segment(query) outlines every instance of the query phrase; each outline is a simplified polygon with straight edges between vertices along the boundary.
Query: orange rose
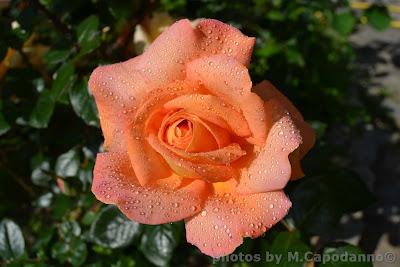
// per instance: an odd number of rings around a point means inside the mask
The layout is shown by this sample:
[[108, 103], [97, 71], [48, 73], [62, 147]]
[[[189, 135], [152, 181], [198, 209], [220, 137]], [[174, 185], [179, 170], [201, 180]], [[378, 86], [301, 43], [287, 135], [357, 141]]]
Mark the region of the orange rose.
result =
[[286, 215], [291, 203], [282, 190], [290, 178], [297, 178], [303, 176], [299, 161], [314, 143], [314, 133], [291, 102], [267, 81], [253, 87], [247, 68], [255, 40], [244, 35], [236, 29], [216, 20], [205, 19], [199, 21], [194, 29], [188, 20], [179, 20], [158, 37], [142, 55], [121, 63], [98, 67], [91, 76], [89, 83], [98, 107], [107, 152], [98, 154], [95, 167], [92, 191], [101, 202], [117, 205], [128, 218], [144, 224], [158, 224], [185, 220], [187, 241], [198, 247], [203, 253], [216, 257], [228, 254], [241, 244], [244, 236], [257, 237], [265, 232]]

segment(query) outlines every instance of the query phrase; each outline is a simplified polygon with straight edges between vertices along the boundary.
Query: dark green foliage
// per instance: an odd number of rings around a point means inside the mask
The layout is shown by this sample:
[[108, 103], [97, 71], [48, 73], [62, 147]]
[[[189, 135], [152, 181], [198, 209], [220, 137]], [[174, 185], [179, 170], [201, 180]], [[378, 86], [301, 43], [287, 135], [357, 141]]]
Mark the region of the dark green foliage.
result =
[[[254, 253], [283, 253], [296, 251], [302, 254], [316, 249], [310, 242], [310, 236], [334, 229], [343, 214], [364, 209], [370, 205], [373, 198], [361, 180], [352, 173], [342, 172], [352, 160], [342, 145], [328, 140], [327, 135], [339, 124], [352, 133], [375, 117], [363, 103], [352, 101], [350, 89], [353, 79], [355, 55], [347, 37], [358, 28], [359, 16], [350, 9], [348, 1], [214, 0], [107, 1], [103, 0], [13, 0], [8, 8], [0, 10], [0, 61], [5, 58], [10, 47], [21, 54], [15, 61], [15, 66], [0, 78], [0, 218], [4, 218], [0, 224], [0, 261], [12, 266], [122, 266], [205, 266], [211, 264], [212, 259], [200, 254], [196, 248], [185, 242], [183, 222], [154, 226], [146, 226], [130, 221], [114, 206], [105, 206], [96, 200], [90, 190], [95, 157], [102, 148], [102, 138], [96, 106], [87, 86], [89, 75], [99, 65], [122, 61], [137, 55], [132, 46], [134, 27], [153, 11], [166, 11], [176, 18], [185, 17], [192, 19], [202, 17], [215, 18], [238, 27], [246, 34], [257, 38], [250, 71], [254, 84], [266, 78], [270, 80], [293, 101], [317, 132], [318, 141], [312, 153], [304, 160], [306, 173], [313, 175], [289, 184], [288, 192], [293, 203], [288, 222], [298, 230], [285, 231], [281, 224], [274, 227], [265, 236], [255, 240], [247, 239], [237, 252]], [[380, 31], [386, 29], [391, 21], [386, 8], [374, 5], [365, 11], [369, 24]], [[332, 247], [323, 245], [322, 254], [351, 252], [362, 253], [359, 248], [348, 245]], [[303, 266], [285, 259], [280, 266]], [[371, 266], [326, 263], [319, 266]], [[220, 263], [215, 266], [232, 266], [233, 263]], [[39, 56], [39, 62], [32, 61], [33, 54]], [[253, 266], [250, 262], [234, 266]]]

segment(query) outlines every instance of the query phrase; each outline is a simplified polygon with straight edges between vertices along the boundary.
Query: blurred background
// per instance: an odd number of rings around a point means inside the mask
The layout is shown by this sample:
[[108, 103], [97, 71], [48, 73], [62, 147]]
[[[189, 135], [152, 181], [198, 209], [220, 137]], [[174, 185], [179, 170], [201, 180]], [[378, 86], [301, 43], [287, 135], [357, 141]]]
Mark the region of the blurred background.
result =
[[6, 266], [213, 266], [275, 266], [271, 263], [242, 261], [214, 262], [185, 241], [183, 222], [150, 227], [129, 221], [116, 208], [98, 203], [90, 191], [95, 154], [102, 149], [102, 137], [95, 104], [87, 88], [88, 77], [95, 66], [122, 61], [138, 55], [167, 27], [179, 18], [214, 18], [233, 25], [247, 35], [257, 37], [250, 72], [254, 83], [267, 79], [273, 82], [299, 109], [317, 133], [317, 144], [304, 160], [306, 178], [288, 184], [287, 191], [294, 205], [285, 220], [256, 240], [247, 239], [235, 253], [255, 254], [297, 252], [302, 255], [307, 251], [322, 255], [392, 253], [398, 260], [379, 259], [375, 262], [353, 262], [321, 263], [316, 260], [308, 262], [289, 262], [285, 257], [282, 266], [400, 266], [400, 1], [240, 0], [131, 0], [117, 1], [95, 0], [0, 0], [0, 264]]

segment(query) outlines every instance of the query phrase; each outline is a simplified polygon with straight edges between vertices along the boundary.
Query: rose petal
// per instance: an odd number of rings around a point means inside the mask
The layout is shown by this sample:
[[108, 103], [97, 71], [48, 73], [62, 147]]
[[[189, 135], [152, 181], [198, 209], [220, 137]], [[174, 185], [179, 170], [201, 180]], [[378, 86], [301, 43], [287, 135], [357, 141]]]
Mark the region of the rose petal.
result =
[[186, 18], [173, 24], [160, 35], [149, 47], [142, 55], [138, 63], [137, 68], [154, 86], [162, 86], [178, 79], [183, 80], [185, 76], [184, 70], [186, 62], [196, 57], [200, 54], [197, 44], [200, 37], [198, 32], [195, 32], [189, 21]]
[[225, 101], [233, 105], [239, 112], [241, 111], [247, 122], [253, 138], [249, 141], [253, 141], [260, 145], [264, 143], [266, 135], [265, 118], [263, 103], [256, 94], [251, 92], [252, 83], [246, 67], [234, 59], [226, 56], [217, 55], [213, 56], [199, 58], [192, 61], [187, 64], [187, 78], [190, 80], [200, 80], [210, 92]]
[[247, 195], [235, 195], [231, 194], [219, 195], [208, 198], [204, 206], [203, 210], [190, 219], [186, 219], [186, 233], [187, 241], [198, 247], [204, 253], [213, 257], [220, 257], [232, 253], [243, 241], [243, 237], [248, 236], [254, 238], [259, 236], [265, 232], [284, 217], [291, 205], [291, 203], [282, 191], [264, 193]]
[[139, 185], [128, 158], [127, 154], [111, 152], [98, 154], [94, 170], [94, 175], [92, 187], [92, 191], [99, 200], [105, 203], [117, 205], [126, 216], [130, 219], [141, 223], [150, 224], [156, 224], [167, 223], [181, 220], [197, 213], [201, 208], [208, 193], [208, 189], [206, 183], [200, 180], [195, 180], [188, 183], [178, 189], [172, 190], [170, 188], [153, 185], [143, 187]]
[[229, 145], [219, 149], [206, 152], [191, 153], [186, 151], [169, 146], [168, 149], [179, 156], [185, 159], [195, 163], [219, 164], [229, 164], [233, 162], [241, 157], [246, 154], [246, 151], [242, 150], [240, 146], [236, 142]]
[[255, 38], [248, 38], [235, 28], [215, 20], [201, 20], [195, 30], [188, 19], [184, 19], [176, 22], [159, 36], [142, 55], [136, 68], [155, 86], [160, 86], [178, 79], [182, 80], [185, 76], [185, 64], [195, 58], [224, 52], [228, 55], [234, 58], [243, 64], [247, 64], [250, 60]]
[[229, 179], [237, 177], [237, 172], [232, 168], [228, 166], [220, 165], [216, 165], [201, 163], [194, 163], [179, 156], [175, 154], [161, 143], [155, 135], [150, 135], [147, 139], [152, 148], [163, 156], [163, 157], [176, 174], [186, 178], [203, 179], [207, 181], [212, 183], [214, 182], [225, 181]]
[[121, 63], [97, 67], [92, 73], [89, 82], [89, 87], [95, 98], [99, 113], [100, 120], [105, 140], [105, 148], [110, 151], [124, 151], [126, 144], [123, 133], [127, 125], [132, 122], [137, 108], [138, 102], [151, 88], [146, 82], [139, 72], [135, 71], [135, 66], [140, 57], [137, 57]]
[[184, 95], [174, 99], [166, 103], [164, 107], [168, 109], [181, 108], [188, 112], [196, 115], [203, 119], [207, 120], [217, 125], [221, 125], [222, 127], [231, 129], [235, 134], [242, 137], [244, 136], [248, 136], [251, 134], [247, 123], [245, 119], [241, 113], [234, 109], [231, 105], [227, 104], [217, 97], [212, 95], [191, 94], [189, 95]]
[[257, 93], [262, 99], [266, 101], [274, 99], [280, 103], [290, 114], [295, 124], [300, 131], [301, 136], [303, 141], [299, 148], [294, 152], [289, 157], [292, 164], [292, 175], [291, 179], [295, 179], [303, 177], [304, 175], [299, 161], [303, 158], [315, 143], [315, 134], [313, 129], [304, 120], [301, 114], [288, 98], [284, 96], [281, 92], [268, 81], [265, 80], [253, 87], [253, 92]]
[[229, 25], [213, 19], [205, 19], [198, 22], [197, 29], [201, 31], [206, 37], [201, 44], [201, 49], [206, 52], [210, 55], [215, 54], [223, 54], [234, 58], [238, 61], [244, 65], [248, 65], [251, 59], [252, 52], [255, 41], [255, 37], [248, 37], [244, 35], [237, 29]]
[[300, 133], [294, 124], [291, 117], [278, 101], [272, 99], [266, 103], [265, 107], [266, 113], [271, 114], [265, 124], [272, 125], [269, 132], [266, 143], [263, 147], [256, 148], [256, 157], [251, 162], [247, 170], [245, 168], [242, 172], [237, 190], [241, 193], [255, 193], [264, 192], [282, 189], [287, 183], [291, 175], [291, 165], [288, 158], [289, 154], [295, 150], [301, 144], [302, 140]]

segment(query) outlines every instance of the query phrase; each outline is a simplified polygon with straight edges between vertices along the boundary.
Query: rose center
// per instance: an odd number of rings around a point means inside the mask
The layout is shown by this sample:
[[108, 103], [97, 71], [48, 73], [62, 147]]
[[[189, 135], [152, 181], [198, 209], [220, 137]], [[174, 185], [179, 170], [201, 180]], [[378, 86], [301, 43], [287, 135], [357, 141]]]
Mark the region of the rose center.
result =
[[178, 137], [184, 137], [190, 134], [191, 132], [192, 127], [192, 123], [191, 122], [187, 120], [184, 120], [180, 122], [175, 129], [175, 136]]
[[183, 118], [181, 118], [168, 125], [165, 138], [167, 143], [172, 146], [179, 148], [184, 149], [188, 146], [192, 139], [193, 131], [193, 124], [190, 120]]

